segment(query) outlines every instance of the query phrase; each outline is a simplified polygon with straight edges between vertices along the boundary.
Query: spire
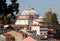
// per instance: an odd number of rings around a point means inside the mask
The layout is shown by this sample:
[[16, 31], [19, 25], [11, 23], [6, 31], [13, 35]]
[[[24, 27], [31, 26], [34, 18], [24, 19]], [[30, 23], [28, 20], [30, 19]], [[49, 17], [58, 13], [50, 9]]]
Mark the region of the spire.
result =
[[52, 11], [52, 8], [50, 4], [49, 7], [49, 11]]

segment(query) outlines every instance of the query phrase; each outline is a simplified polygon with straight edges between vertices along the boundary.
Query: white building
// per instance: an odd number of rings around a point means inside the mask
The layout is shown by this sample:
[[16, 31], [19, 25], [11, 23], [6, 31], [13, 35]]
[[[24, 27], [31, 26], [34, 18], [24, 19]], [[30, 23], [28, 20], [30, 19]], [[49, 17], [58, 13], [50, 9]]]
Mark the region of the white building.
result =
[[[28, 10], [24, 10], [17, 19], [15, 23], [15, 25], [18, 25], [23, 26], [27, 25], [30, 26], [26, 28], [31, 28], [32, 31], [35, 30], [37, 35], [40, 35], [41, 34], [40, 30], [40, 26], [44, 25], [43, 24], [39, 22], [44, 22], [44, 19], [41, 15], [40, 17], [38, 13], [37, 15], [37, 12], [33, 9], [35, 8], [29, 8]], [[25, 30], [26, 30], [26, 29], [25, 28]], [[44, 31], [44, 33], [45, 33], [45, 32]], [[47, 33], [47, 32], [46, 31], [46, 33]]]
[[31, 8], [27, 9], [29, 10], [24, 10], [17, 19], [16, 23], [14, 24], [19, 25], [29, 25], [31, 22], [32, 24], [32, 22], [36, 15], [37, 18], [39, 16], [34, 9], [34, 8], [29, 9]]

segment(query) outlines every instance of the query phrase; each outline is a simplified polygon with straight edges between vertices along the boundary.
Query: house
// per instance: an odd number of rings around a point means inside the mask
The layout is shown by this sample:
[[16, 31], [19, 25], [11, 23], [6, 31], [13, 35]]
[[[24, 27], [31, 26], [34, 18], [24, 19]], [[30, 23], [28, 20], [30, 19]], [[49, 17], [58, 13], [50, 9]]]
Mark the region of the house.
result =
[[5, 38], [5, 41], [15, 41], [15, 37], [10, 34], [3, 34]]
[[0, 41], [6, 41], [6, 37], [2, 34], [0, 36]]
[[11, 31], [0, 35], [0, 39], [2, 39], [0, 41], [21, 41], [28, 36], [27, 35], [27, 34], [21, 31], [12, 31], [14, 30]]

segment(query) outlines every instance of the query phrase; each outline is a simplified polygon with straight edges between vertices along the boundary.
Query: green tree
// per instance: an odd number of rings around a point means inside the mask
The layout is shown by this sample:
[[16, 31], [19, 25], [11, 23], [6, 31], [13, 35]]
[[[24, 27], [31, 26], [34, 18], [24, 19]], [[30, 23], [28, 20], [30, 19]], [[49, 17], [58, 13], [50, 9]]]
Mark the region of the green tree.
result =
[[53, 13], [52, 18], [51, 20], [53, 25], [59, 25], [58, 19], [56, 13]]
[[47, 12], [45, 16], [46, 16], [45, 19], [48, 23], [54, 25], [58, 25], [59, 24], [58, 19], [56, 13], [52, 13], [52, 11], [48, 11], [50, 12]]
[[19, 4], [15, 2], [18, 0], [11, 0], [11, 3], [8, 7], [8, 13], [10, 14], [11, 12], [11, 17], [14, 16], [15, 16], [14, 13], [16, 10], [16, 15], [18, 13], [19, 9], [18, 10]]
[[17, 0], [11, 0], [11, 3], [8, 7], [8, 14], [11, 14], [11, 17], [9, 19], [9, 24], [10, 22], [13, 23], [11, 22], [15, 20], [11, 20], [13, 19], [17, 18], [16, 17], [14, 13], [15, 11], [17, 15], [18, 11], [19, 13], [19, 8], [18, 10], [19, 4], [15, 2], [17, 2]]
[[55, 33], [54, 38], [60, 40], [60, 27], [56, 27], [56, 31], [55, 29], [56, 33], [56, 35]]
[[[16, 12], [16, 15], [19, 12], [18, 6], [19, 7], [19, 4], [17, 3], [17, 0], [10, 0], [11, 1], [11, 4], [10, 5], [7, 5], [6, 0], [0, 0], [0, 16], [2, 16], [2, 17], [0, 17], [0, 19], [3, 21], [3, 24], [6, 24], [7, 22], [10, 24], [10, 23], [13, 23], [10, 21], [13, 19], [15, 20], [16, 16], [15, 15], [14, 12]], [[9, 17], [7, 15], [11, 14], [11, 16], [9, 16]], [[8, 17], [8, 18], [7, 18]]]
[[45, 20], [50, 24], [51, 24], [52, 20], [51, 21], [52, 17], [52, 12], [50, 11], [48, 11], [45, 16]]
[[[57, 15], [56, 13], [53, 13], [50, 11], [47, 13], [46, 14], [45, 20], [50, 24], [54, 26], [53, 28], [56, 32], [56, 35], [55, 33], [54, 38], [59, 39], [60, 39], [60, 29], [58, 20]], [[50, 33], [50, 32], [49, 31], [49, 33]]]
[[6, 0], [0, 0], [0, 15], [5, 15], [7, 10], [7, 7]]

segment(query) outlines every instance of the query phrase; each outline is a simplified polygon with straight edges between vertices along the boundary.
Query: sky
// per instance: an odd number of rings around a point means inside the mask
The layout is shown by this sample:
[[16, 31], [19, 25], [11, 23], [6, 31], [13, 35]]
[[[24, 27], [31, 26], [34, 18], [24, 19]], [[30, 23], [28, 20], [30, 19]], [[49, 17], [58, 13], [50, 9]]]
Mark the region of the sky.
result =
[[[46, 16], [44, 15], [48, 12], [49, 8], [49, 5], [51, 5], [52, 12], [54, 13], [54, 11], [57, 15], [59, 22], [60, 24], [60, 0], [17, 0], [17, 1], [19, 4], [19, 11], [20, 9], [19, 13], [23, 11], [24, 10], [29, 9], [27, 8], [31, 7], [35, 8], [36, 12], [42, 16]], [[8, 5], [11, 4], [10, 0], [7, 0]]]

